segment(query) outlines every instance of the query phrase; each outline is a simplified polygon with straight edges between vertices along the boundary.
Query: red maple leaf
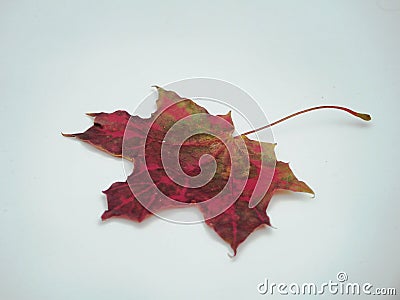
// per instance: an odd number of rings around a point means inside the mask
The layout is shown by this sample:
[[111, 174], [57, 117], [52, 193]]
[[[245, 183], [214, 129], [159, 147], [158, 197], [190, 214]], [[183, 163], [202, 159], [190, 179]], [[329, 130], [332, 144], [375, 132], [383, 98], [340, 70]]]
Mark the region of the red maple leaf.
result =
[[[134, 169], [127, 181], [114, 183], [104, 192], [107, 196], [108, 208], [102, 215], [103, 220], [113, 217], [123, 217], [140, 223], [148, 217], [169, 208], [184, 207], [189, 205], [198, 207], [203, 214], [205, 222], [224, 240], [231, 245], [235, 256], [238, 247], [256, 228], [272, 225], [266, 211], [272, 196], [276, 190], [286, 190], [313, 194], [311, 188], [297, 179], [287, 163], [276, 161], [274, 150], [275, 144], [248, 139], [245, 135], [255, 131], [236, 136], [233, 135], [234, 127], [230, 114], [214, 116], [208, 113], [206, 109], [189, 99], [182, 98], [173, 92], [157, 87], [159, 95], [157, 102], [157, 109], [148, 119], [130, 115], [124, 111], [116, 111], [112, 113], [99, 113], [87, 114], [94, 117], [94, 125], [82, 133], [64, 135], [82, 140], [114, 156], [126, 158], [134, 163]], [[306, 110], [292, 115], [265, 127], [271, 126], [300, 113], [321, 108], [336, 108], [345, 110], [365, 120], [371, 119], [368, 115], [356, 113], [345, 108], [330, 106], [325, 106]]]

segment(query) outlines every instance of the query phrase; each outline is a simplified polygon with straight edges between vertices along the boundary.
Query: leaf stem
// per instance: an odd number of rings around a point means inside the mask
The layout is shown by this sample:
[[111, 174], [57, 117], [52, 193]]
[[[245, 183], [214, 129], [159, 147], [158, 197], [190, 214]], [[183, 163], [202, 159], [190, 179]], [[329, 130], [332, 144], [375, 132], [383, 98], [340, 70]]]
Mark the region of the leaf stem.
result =
[[246, 135], [257, 132], [264, 129], [271, 127], [284, 121], [301, 114], [309, 112], [314, 110], [325, 109], [336, 109], [344, 111], [353, 115], [366, 121], [370, 121], [371, 120], [371, 116], [369, 114], [361, 113], [356, 112], [348, 108], [343, 107], [339, 106], [327, 105], [322, 105], [324, 106], [319, 106], [306, 109], [292, 114], [276, 121], [272, 123], [256, 129], [244, 133], [241, 135]]

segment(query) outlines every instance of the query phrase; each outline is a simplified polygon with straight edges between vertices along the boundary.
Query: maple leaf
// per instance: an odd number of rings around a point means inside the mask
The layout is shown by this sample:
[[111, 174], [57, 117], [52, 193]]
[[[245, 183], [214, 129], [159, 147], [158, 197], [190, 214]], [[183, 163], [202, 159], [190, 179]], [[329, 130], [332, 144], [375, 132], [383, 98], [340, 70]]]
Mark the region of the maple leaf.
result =
[[[82, 133], [70, 134], [62, 134], [68, 137], [74, 137], [114, 156], [121, 157], [134, 162], [134, 169], [125, 182], [116, 182], [105, 191], [108, 207], [102, 216], [103, 221], [112, 217], [121, 217], [140, 222], [152, 215], [167, 209], [194, 206], [198, 207], [204, 217], [205, 222], [225, 241], [230, 245], [236, 255], [238, 246], [257, 228], [272, 225], [266, 211], [275, 190], [285, 190], [314, 194], [310, 187], [302, 181], [298, 180], [287, 163], [276, 161], [274, 150], [275, 144], [248, 139], [246, 135], [256, 131], [254, 130], [241, 135], [234, 136], [234, 125], [230, 114], [214, 116], [190, 99], [182, 98], [174, 92], [157, 87], [158, 92], [157, 109], [149, 118], [141, 118], [120, 110], [112, 113], [92, 113], [87, 115], [94, 117], [94, 125]], [[310, 109], [297, 113], [257, 130], [265, 128], [304, 112], [321, 108], [336, 108], [345, 110], [365, 120], [370, 119], [368, 115], [356, 113], [348, 109], [334, 106], [326, 106]]]

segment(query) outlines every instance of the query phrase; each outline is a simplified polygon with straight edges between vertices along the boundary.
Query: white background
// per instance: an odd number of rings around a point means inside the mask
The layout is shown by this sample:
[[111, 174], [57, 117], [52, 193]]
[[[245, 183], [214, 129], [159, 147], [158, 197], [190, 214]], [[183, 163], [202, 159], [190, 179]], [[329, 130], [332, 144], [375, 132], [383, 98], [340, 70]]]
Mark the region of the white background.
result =
[[[397, 287], [400, 294], [399, 227], [400, 191], [398, 181], [400, 73], [400, 0], [362, 1], [146, 1], [0, 1], [0, 103], [2, 139], [1, 145], [0, 254], [0, 299], [97, 299], [272, 299], [258, 294], [256, 286], [266, 278], [274, 282], [320, 283], [335, 279], [337, 271], [346, 271], [350, 282], [369, 282], [378, 287]], [[107, 206], [102, 192], [114, 182], [126, 179], [121, 161], [71, 139], [62, 138], [60, 132], [81, 132], [92, 123], [83, 113], [124, 109], [131, 112], [150, 91], [153, 84], [161, 85], [184, 78], [199, 76], [223, 79], [241, 87], [256, 99], [272, 121], [300, 109], [323, 104], [343, 105], [372, 115], [372, 122], [366, 123], [339, 111], [321, 111], [302, 116], [273, 128], [278, 159], [290, 162], [295, 174], [310, 185], [316, 193], [315, 200], [304, 194], [284, 193], [275, 196], [268, 211], [275, 228], [257, 230], [239, 249], [236, 259], [229, 259], [230, 248], [205, 224], [188, 226], [172, 224], [154, 217], [141, 224], [116, 219], [101, 223], [100, 216]]]

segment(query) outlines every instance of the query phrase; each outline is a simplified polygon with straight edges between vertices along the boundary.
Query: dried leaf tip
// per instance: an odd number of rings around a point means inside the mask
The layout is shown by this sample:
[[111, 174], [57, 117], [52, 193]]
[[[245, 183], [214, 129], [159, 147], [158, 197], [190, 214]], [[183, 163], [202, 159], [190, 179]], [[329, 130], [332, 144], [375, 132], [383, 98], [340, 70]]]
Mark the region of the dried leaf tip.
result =
[[234, 259], [236, 257], [237, 253], [237, 249], [233, 249], [234, 253], [232, 254], [231, 255], [228, 251], [227, 255], [230, 259]]
[[62, 136], [67, 137], [75, 137], [75, 135], [73, 134], [68, 134], [61, 132]]

